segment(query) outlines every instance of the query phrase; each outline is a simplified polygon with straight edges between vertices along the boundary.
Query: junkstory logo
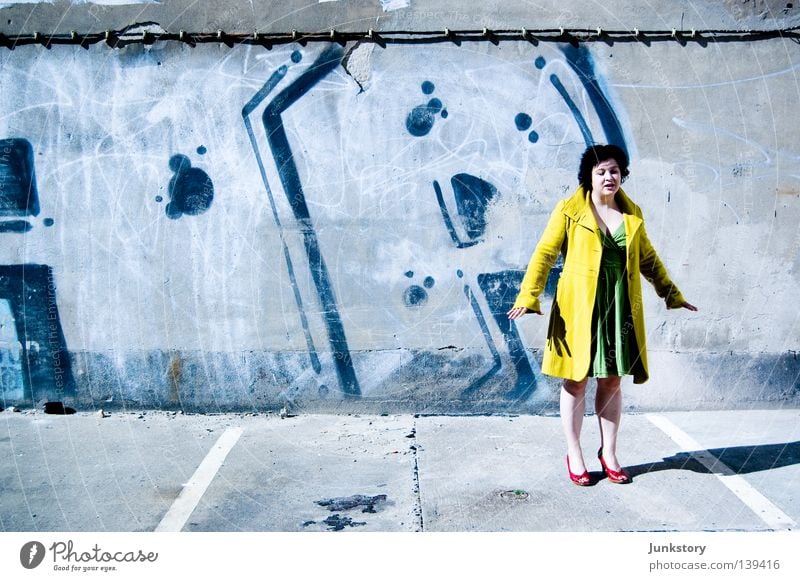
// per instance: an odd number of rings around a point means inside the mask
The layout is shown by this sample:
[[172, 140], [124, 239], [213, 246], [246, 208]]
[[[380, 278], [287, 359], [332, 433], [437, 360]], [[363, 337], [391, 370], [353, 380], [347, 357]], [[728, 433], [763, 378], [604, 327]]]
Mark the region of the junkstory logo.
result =
[[52, 556], [54, 571], [80, 571], [84, 572], [95, 571], [107, 572], [116, 570], [119, 563], [151, 563], [157, 561], [159, 554], [155, 552], [146, 552], [140, 549], [133, 551], [115, 551], [105, 550], [96, 544], [87, 550], [77, 550], [72, 540], [66, 542], [56, 541], [46, 550], [42, 543], [35, 541], [24, 544], [20, 551], [20, 563], [27, 569], [33, 569], [41, 565], [48, 551]]

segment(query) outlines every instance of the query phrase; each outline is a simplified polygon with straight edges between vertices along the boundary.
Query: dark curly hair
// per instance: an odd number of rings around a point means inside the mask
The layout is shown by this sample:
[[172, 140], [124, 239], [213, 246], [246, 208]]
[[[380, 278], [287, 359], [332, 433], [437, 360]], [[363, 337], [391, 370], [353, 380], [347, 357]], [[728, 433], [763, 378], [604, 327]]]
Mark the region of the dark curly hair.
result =
[[579, 168], [578, 177], [579, 184], [583, 186], [584, 190], [588, 193], [592, 188], [592, 171], [595, 166], [609, 159], [614, 159], [619, 166], [623, 183], [629, 175], [629, 160], [627, 155], [623, 149], [615, 145], [593, 145], [588, 147], [583, 154], [581, 160]]

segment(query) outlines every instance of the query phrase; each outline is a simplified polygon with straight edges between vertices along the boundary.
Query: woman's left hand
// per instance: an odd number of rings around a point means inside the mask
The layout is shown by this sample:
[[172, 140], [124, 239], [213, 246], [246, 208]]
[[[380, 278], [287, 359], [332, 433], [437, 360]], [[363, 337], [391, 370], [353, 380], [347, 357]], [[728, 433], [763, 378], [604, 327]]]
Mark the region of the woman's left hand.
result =
[[684, 301], [680, 307], [685, 308], [691, 311], [698, 311], [697, 307], [685, 301]]

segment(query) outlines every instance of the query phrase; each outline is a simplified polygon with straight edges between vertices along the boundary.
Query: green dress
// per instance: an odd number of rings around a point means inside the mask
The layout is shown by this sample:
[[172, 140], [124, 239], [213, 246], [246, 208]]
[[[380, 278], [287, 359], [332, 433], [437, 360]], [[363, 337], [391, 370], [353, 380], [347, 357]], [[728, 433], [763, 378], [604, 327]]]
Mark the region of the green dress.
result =
[[592, 320], [592, 355], [589, 376], [602, 378], [632, 374], [633, 366], [638, 355], [627, 287], [626, 250], [626, 235], [623, 222], [614, 233], [608, 235], [598, 229], [603, 248]]

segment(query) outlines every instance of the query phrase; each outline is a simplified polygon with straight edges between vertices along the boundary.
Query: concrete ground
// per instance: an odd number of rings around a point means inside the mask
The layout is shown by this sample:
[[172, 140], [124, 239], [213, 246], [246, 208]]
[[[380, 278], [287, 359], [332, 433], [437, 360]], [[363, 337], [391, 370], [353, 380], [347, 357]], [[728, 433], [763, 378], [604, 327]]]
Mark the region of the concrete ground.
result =
[[528, 416], [300, 415], [282, 419], [276, 414], [187, 415], [170, 412], [113, 412], [106, 417], [84, 412], [60, 416], [31, 410], [0, 412], [0, 526], [1, 531], [408, 531], [753, 531], [796, 529], [800, 516], [800, 410], [707, 411], [628, 415], [623, 418], [619, 455], [634, 482], [617, 486], [601, 476], [595, 454], [599, 439], [595, 417], [585, 418], [583, 442], [594, 485], [580, 489], [567, 480], [559, 417]]

